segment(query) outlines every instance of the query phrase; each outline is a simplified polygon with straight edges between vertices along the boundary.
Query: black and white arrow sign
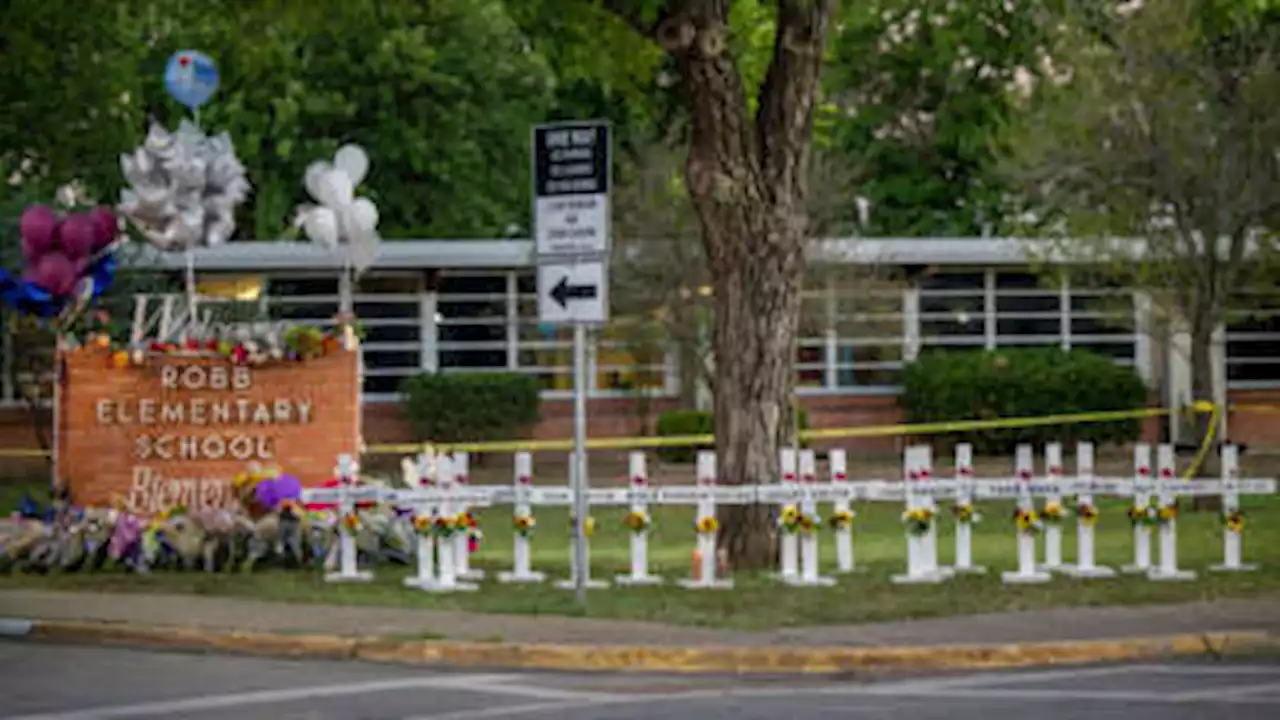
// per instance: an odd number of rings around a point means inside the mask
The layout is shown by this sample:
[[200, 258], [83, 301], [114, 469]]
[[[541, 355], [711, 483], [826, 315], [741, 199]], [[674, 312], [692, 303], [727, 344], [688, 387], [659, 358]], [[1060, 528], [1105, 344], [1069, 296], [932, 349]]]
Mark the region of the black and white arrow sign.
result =
[[608, 316], [608, 295], [606, 262], [601, 260], [540, 265], [538, 269], [538, 298], [539, 320], [544, 323], [587, 323], [592, 324], [604, 322]]
[[570, 275], [564, 275], [551, 291], [550, 295], [561, 307], [567, 309], [569, 300], [586, 300], [598, 298], [598, 286], [593, 284], [570, 285]]

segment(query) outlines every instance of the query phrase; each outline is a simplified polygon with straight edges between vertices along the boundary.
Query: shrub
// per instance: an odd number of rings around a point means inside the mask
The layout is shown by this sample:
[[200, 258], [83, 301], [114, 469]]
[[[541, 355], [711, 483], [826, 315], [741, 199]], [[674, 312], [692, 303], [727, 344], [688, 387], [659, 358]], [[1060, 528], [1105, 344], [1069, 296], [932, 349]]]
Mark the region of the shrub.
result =
[[401, 387], [406, 397], [404, 410], [417, 441], [452, 442], [469, 442], [511, 439], [538, 421], [540, 412], [539, 379], [530, 375], [511, 373], [451, 374], [423, 374], [406, 380]]
[[[1106, 356], [1082, 350], [1065, 351], [1058, 348], [1025, 348], [991, 351], [935, 351], [924, 354], [904, 369], [902, 404], [910, 423], [929, 423], [966, 420], [1025, 417], [1137, 409], [1147, 406], [1148, 388], [1134, 369], [1118, 365]], [[970, 442], [979, 454], [1010, 454], [1019, 443], [1041, 444], [1057, 440], [1071, 447], [1079, 440], [1103, 444], [1137, 440], [1142, 427], [1139, 419], [1098, 423], [1085, 423], [953, 433], [945, 436], [948, 443]]]
[[[660, 437], [714, 434], [714, 417], [712, 412], [696, 410], [678, 410], [659, 413], [656, 425], [656, 434]], [[671, 463], [692, 463], [698, 451], [714, 449], [714, 445], [698, 445], [700, 446], [660, 447], [656, 452], [661, 461]], [[808, 428], [807, 412], [802, 406], [796, 406], [798, 428], [803, 430]], [[808, 443], [801, 443], [803, 447]]]

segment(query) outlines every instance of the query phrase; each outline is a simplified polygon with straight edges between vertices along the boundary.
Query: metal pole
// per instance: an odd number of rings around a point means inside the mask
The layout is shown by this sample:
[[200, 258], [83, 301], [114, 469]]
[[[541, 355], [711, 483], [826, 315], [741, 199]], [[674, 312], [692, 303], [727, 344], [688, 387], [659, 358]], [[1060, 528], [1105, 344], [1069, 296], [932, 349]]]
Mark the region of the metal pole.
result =
[[575, 587], [575, 598], [579, 608], [586, 608], [586, 579], [588, 574], [585, 529], [587, 520], [586, 483], [586, 401], [588, 382], [586, 375], [586, 327], [579, 323], [574, 325], [574, 449], [571, 477], [574, 495], [573, 500], [575, 523], [574, 531]]

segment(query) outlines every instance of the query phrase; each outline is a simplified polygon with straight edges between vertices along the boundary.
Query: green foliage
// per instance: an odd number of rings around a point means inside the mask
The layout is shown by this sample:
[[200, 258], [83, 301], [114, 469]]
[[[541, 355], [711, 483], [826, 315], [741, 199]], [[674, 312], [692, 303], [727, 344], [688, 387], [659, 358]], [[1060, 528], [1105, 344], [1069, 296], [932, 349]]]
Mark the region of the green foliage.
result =
[[367, 187], [381, 210], [381, 227], [385, 236], [501, 237], [509, 226], [528, 224], [528, 128], [550, 114], [554, 79], [543, 56], [528, 51], [528, 39], [508, 14], [504, 0], [455, 0], [445, 3], [390, 3], [356, 0], [325, 8], [325, 32], [316, 32], [315, 7], [304, 3], [157, 0], [149, 3], [109, 3], [68, 13], [65, 4], [19, 0], [9, 3], [0, 41], [6, 57], [0, 101], [6, 112], [0, 123], [0, 171], [27, 167], [26, 179], [48, 190], [79, 177], [92, 197], [113, 200], [122, 181], [117, 156], [142, 140], [148, 115], [173, 128], [186, 111], [166, 95], [162, 79], [165, 62], [174, 51], [189, 47], [207, 52], [220, 67], [220, 89], [200, 113], [201, 124], [212, 131], [229, 131], [255, 190], [239, 216], [240, 238], [279, 238], [297, 203], [306, 200], [301, 178], [307, 163], [330, 156], [344, 141], [362, 143], [373, 161]]
[[[1134, 369], [1117, 365], [1106, 356], [1080, 350], [1066, 351], [1056, 348], [1025, 348], [993, 351], [937, 351], [925, 353], [904, 369], [902, 404], [910, 423], [929, 423], [977, 419], [982, 420], [1146, 408], [1149, 391]], [[1117, 443], [1136, 439], [1141, 429], [1139, 420], [966, 432], [947, 435], [948, 440], [973, 443], [978, 454], [1009, 454], [1017, 444], [1060, 441], [1070, 446], [1076, 442]]]
[[539, 381], [531, 375], [512, 373], [475, 373], [471, 374], [423, 374], [405, 381], [401, 388], [406, 396], [404, 411], [417, 440], [441, 442], [489, 441], [512, 439], [538, 421], [540, 408]]
[[[656, 432], [659, 437], [702, 435], [714, 435], [714, 416], [710, 411], [692, 410], [676, 410], [660, 413], [656, 425]], [[698, 451], [714, 449], [714, 445], [697, 445], [695, 446], [658, 448], [657, 453], [660, 460], [670, 463], [693, 463]], [[793, 405], [796, 415], [797, 429], [804, 430], [808, 428], [807, 410], [798, 405]], [[801, 447], [807, 447], [808, 442], [800, 442]]]
[[1003, 144], [1002, 127], [1018, 110], [1018, 94], [1011, 89], [1016, 77], [1041, 75], [1051, 0], [1008, 2], [1001, 0], [871, 0], [847, 7], [833, 39], [830, 60], [823, 76], [827, 101], [838, 108], [838, 115], [826, 120], [833, 143], [857, 172], [861, 194], [871, 201], [869, 222], [862, 232], [870, 236], [977, 235], [988, 222], [998, 233], [1001, 207], [1008, 185], [997, 172], [998, 150]]

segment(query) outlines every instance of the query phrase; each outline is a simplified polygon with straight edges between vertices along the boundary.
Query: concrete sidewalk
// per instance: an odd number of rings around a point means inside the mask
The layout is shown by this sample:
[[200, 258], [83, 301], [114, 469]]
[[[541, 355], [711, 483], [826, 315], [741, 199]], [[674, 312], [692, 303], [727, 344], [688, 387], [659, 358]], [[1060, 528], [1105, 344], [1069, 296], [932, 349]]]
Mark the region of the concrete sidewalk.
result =
[[848, 626], [782, 628], [756, 632], [686, 627], [644, 622], [554, 616], [485, 614], [384, 607], [273, 603], [246, 599], [176, 595], [113, 594], [0, 589], [0, 618], [120, 623], [222, 631], [331, 635], [349, 638], [362, 637], [572, 645], [620, 645], [660, 647], [786, 647], [867, 648], [903, 646], [1039, 643], [1061, 641], [1084, 641], [1238, 631], [1261, 631], [1280, 636], [1280, 599], [1235, 600], [1206, 603], [1128, 607], [1086, 607], [964, 616]]

